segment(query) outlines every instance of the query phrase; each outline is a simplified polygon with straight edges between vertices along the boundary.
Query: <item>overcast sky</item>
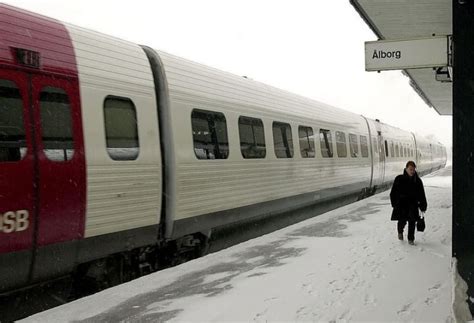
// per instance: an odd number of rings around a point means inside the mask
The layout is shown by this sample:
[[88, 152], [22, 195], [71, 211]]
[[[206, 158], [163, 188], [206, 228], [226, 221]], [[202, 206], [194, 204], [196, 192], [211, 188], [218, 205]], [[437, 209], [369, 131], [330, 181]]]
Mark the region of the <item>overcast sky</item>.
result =
[[364, 71], [364, 42], [377, 39], [347, 0], [153, 0], [93, 0], [7, 0], [3, 2], [84, 27], [89, 28], [154, 48], [239, 75], [245, 75], [252, 79], [354, 112], [423, 135], [434, 135], [449, 148], [452, 144], [452, 118], [448, 116], [439, 116], [434, 109], [429, 108], [409, 85], [409, 79], [397, 71], [377, 73]]

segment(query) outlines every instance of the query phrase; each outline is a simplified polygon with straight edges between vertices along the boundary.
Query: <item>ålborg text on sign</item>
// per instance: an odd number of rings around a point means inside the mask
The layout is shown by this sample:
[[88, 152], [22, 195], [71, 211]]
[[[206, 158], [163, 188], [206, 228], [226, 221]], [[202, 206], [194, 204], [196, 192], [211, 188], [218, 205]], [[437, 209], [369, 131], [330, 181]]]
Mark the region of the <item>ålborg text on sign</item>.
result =
[[448, 65], [448, 36], [434, 37], [420, 39], [400, 40], [385, 40], [365, 42], [365, 55], [366, 71], [396, 70], [403, 69], [441, 67]]
[[378, 51], [376, 50], [373, 51], [372, 59], [387, 58], [393, 58], [400, 59], [401, 57], [401, 51], [396, 51], [388, 52], [381, 50]]

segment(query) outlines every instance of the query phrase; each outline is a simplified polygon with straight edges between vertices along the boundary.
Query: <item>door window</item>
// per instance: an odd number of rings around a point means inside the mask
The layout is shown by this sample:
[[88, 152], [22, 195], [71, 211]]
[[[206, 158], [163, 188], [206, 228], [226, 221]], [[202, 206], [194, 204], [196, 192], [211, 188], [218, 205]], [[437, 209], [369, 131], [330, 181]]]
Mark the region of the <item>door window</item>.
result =
[[17, 86], [12, 81], [0, 79], [0, 162], [13, 162], [21, 160], [26, 154], [26, 149], [25, 132], [23, 118], [23, 104], [20, 92]]
[[42, 137], [44, 152], [48, 159], [54, 161], [67, 161], [72, 159], [74, 152], [73, 134], [72, 129], [71, 111], [69, 97], [63, 89], [52, 87], [44, 87], [40, 94], [40, 112]]

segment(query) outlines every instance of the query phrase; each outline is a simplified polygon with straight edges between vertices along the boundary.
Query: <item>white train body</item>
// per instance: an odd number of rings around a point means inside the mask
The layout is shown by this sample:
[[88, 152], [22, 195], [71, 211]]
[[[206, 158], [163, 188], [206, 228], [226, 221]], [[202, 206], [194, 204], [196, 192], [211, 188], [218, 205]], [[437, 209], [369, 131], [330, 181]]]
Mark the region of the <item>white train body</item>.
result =
[[[429, 145], [437, 145], [417, 135], [417, 143], [413, 134], [370, 119], [251, 80], [196, 63], [161, 51], [154, 51], [161, 61], [167, 95], [167, 104], [159, 108], [152, 68], [144, 50], [138, 45], [71, 25], [66, 25], [75, 47], [80, 83], [87, 163], [87, 190], [86, 237], [122, 231], [165, 222], [166, 238], [174, 239], [197, 231], [207, 233], [214, 228], [258, 216], [273, 214], [289, 209], [350, 195], [359, 195], [390, 184], [403, 169], [408, 159], [417, 162], [419, 172], [423, 174], [445, 165], [445, 157], [430, 151]], [[131, 98], [136, 107], [140, 146], [138, 159], [131, 161], [114, 161], [107, 154], [104, 132], [103, 103], [108, 96]], [[191, 114], [196, 109], [220, 113], [225, 116], [229, 143], [228, 157], [224, 159], [198, 159], [194, 149]], [[243, 159], [240, 147], [238, 121], [241, 116], [261, 119], [264, 127], [266, 157], [261, 159]], [[290, 124], [293, 140], [293, 158], [276, 158], [272, 129], [272, 122], [281, 122]], [[315, 158], [302, 158], [298, 137], [298, 126], [312, 127], [314, 135]], [[333, 158], [324, 158], [321, 152], [320, 129], [331, 130]], [[344, 132], [347, 142], [347, 157], [338, 157], [335, 131]], [[357, 136], [359, 154], [355, 158], [350, 156], [349, 133]], [[163, 174], [161, 162], [159, 118], [163, 119], [161, 132], [165, 138], [162, 147], [166, 160]], [[368, 156], [361, 157], [360, 135], [368, 139]], [[403, 146], [417, 152], [417, 156], [396, 154]], [[162, 189], [166, 191], [166, 209], [162, 217], [161, 203]], [[249, 211], [249, 205], [260, 210], [263, 204], [267, 214]], [[283, 202], [273, 209], [265, 204], [273, 201]], [[388, 156], [385, 150], [385, 141], [389, 149]], [[162, 187], [163, 175], [167, 180]]]

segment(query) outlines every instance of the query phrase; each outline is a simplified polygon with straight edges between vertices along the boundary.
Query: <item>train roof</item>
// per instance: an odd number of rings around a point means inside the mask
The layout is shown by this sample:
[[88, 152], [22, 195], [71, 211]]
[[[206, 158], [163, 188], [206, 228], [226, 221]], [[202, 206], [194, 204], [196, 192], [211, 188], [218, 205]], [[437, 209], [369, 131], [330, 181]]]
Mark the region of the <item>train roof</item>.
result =
[[161, 51], [157, 51], [163, 60], [170, 90], [171, 99], [193, 102], [208, 99], [225, 104], [238, 104], [248, 111], [261, 115], [278, 113], [280, 115], [285, 115], [288, 119], [297, 118], [302, 118], [322, 121], [328, 123], [347, 124], [365, 124], [364, 119], [360, 115], [311, 99], [253, 80], [198, 63]]

